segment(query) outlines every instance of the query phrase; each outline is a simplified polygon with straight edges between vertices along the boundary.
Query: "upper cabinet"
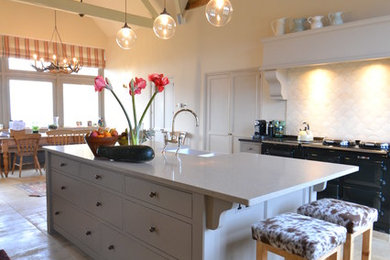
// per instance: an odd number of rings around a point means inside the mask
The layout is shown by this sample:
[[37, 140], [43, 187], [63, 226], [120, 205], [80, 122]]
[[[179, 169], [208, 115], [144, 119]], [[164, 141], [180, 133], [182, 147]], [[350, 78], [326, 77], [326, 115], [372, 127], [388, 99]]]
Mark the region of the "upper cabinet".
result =
[[263, 39], [263, 59], [262, 70], [271, 70], [291, 68], [301, 66], [364, 60], [390, 57], [390, 16], [384, 16], [347, 23], [340, 25], [329, 26], [322, 28], [309, 30]]

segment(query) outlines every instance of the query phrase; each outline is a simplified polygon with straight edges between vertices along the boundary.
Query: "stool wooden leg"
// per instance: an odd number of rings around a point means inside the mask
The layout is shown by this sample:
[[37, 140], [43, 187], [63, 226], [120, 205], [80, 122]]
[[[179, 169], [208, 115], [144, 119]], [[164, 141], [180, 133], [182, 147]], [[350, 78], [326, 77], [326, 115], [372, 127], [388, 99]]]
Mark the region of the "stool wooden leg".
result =
[[256, 256], [256, 260], [267, 260], [267, 251], [262, 242], [257, 242], [256, 245], [257, 243]]
[[354, 240], [352, 236], [352, 234], [348, 233], [347, 232], [347, 236], [346, 241], [344, 245], [343, 260], [353, 260], [353, 256]]
[[371, 255], [372, 237], [372, 233], [373, 235], [372, 228], [373, 230], [372, 225], [370, 228], [366, 230], [363, 234], [362, 252], [362, 260], [369, 260], [371, 259]]

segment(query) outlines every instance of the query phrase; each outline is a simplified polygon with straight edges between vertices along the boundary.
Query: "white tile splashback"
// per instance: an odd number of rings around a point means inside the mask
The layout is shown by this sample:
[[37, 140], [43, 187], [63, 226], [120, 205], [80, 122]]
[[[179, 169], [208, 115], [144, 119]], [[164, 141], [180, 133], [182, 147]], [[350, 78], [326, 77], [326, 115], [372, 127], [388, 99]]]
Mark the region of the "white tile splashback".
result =
[[290, 69], [287, 74], [286, 89], [288, 98], [287, 102], [286, 125], [286, 134], [296, 135], [303, 121], [308, 122], [315, 136], [326, 136], [334, 138], [342, 138], [367, 140], [390, 141], [390, 59], [359, 62], [325, 65], [324, 66]]

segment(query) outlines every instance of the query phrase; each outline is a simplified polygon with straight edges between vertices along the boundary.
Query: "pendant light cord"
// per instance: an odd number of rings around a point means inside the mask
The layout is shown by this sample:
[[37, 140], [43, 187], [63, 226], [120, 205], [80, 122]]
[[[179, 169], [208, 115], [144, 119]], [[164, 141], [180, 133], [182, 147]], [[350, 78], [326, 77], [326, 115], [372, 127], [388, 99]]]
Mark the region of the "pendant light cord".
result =
[[127, 24], [127, 0], [125, 0], [125, 24]]

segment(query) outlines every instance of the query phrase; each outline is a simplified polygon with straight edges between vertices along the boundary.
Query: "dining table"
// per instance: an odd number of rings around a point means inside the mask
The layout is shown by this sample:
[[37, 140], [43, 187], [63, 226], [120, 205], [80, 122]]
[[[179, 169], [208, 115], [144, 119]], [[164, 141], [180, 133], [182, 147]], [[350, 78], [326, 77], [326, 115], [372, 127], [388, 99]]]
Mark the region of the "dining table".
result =
[[[0, 137], [0, 152], [3, 156], [3, 161], [4, 173], [5, 177], [8, 177], [9, 170], [10, 164], [10, 153], [16, 153], [17, 149], [16, 143], [14, 138], [8, 134], [4, 134], [4, 131], [3, 133]], [[50, 137], [45, 133], [40, 133], [41, 137], [39, 142], [39, 146], [38, 150], [42, 150], [42, 146], [50, 145]], [[75, 135], [74, 137], [70, 137], [68, 144], [75, 144], [80, 143], [76, 137]], [[0, 173], [1, 171], [1, 166], [0, 168]]]

